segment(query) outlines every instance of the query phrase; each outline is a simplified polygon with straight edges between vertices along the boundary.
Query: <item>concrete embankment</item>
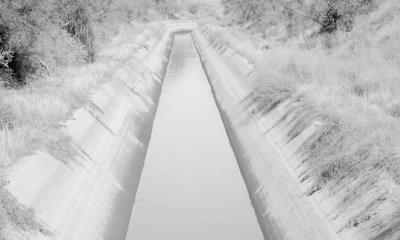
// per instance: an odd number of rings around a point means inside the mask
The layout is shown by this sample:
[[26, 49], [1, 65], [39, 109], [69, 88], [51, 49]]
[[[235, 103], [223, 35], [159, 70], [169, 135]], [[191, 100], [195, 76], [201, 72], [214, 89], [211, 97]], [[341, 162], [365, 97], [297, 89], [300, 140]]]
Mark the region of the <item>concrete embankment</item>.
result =
[[16, 233], [12, 239], [75, 239], [83, 240], [106, 239], [125, 239], [131, 213], [152, 129], [153, 122], [169, 57], [174, 32], [193, 27], [189, 24], [170, 24], [162, 39], [137, 44], [147, 45], [137, 52], [117, 70], [110, 69], [110, 78], [105, 81], [91, 97], [92, 105], [83, 107], [75, 112], [72, 119], [66, 123], [65, 129], [80, 153], [74, 161], [81, 164], [73, 165], [67, 165], [55, 159], [49, 154], [45, 152], [39, 152], [25, 159], [14, 168], [8, 179], [10, 183], [7, 188], [22, 204], [35, 210], [37, 217], [52, 234], [33, 233], [29, 236]]
[[292, 123], [290, 114], [284, 121], [277, 121], [288, 113], [291, 105], [290, 101], [285, 102], [266, 115], [255, 117], [245, 99], [254, 90], [248, 80], [253, 71], [252, 65], [230, 48], [209, 45], [202, 33], [196, 30], [193, 34], [197, 48], [210, 83], [233, 149], [240, 167], [241, 172], [247, 186], [250, 197], [265, 238], [269, 240], [285, 239], [302, 240], [318, 240], [343, 239], [327, 214], [328, 204], [318, 197], [306, 195], [306, 183], [300, 183], [298, 175], [300, 160], [295, 153], [303, 143], [314, 130], [312, 127], [303, 132], [292, 141], [287, 141], [287, 134]]

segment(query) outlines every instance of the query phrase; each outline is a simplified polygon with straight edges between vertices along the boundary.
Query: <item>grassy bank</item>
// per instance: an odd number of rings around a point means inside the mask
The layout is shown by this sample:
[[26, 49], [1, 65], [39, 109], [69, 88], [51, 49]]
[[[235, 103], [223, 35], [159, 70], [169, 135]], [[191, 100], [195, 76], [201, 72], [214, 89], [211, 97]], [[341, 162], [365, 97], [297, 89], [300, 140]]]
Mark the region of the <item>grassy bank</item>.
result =
[[[18, 88], [1, 88], [0, 93], [0, 117], [2, 125], [0, 133], [0, 169], [3, 177], [7, 175], [12, 166], [19, 162], [23, 162], [23, 158], [39, 151], [44, 151], [49, 153], [56, 159], [72, 167], [81, 164], [73, 161], [79, 152], [78, 147], [64, 131], [64, 125], [67, 121], [72, 119], [74, 111], [83, 107], [90, 109], [95, 106], [90, 102], [91, 95], [99, 85], [112, 79], [115, 72], [126, 64], [127, 59], [132, 58], [134, 53], [142, 47], [153, 47], [147, 41], [161, 38], [163, 31], [163, 26], [158, 24], [148, 24], [142, 25], [136, 24], [134, 28], [130, 26], [125, 26], [120, 34], [114, 37], [110, 43], [104, 45], [105, 49], [98, 51], [96, 62], [84, 64], [80, 67], [72, 66], [61, 69], [50, 75], [34, 81], [29, 82]], [[0, 205], [4, 210], [1, 215], [4, 219], [1, 230], [10, 233], [22, 231], [38, 230], [39, 223], [35, 223], [34, 212], [17, 203], [16, 199], [8, 195], [7, 190], [2, 189]], [[21, 214], [26, 215], [23, 219], [36, 224], [27, 225], [19, 219]], [[140, 41], [131, 40], [140, 36]], [[6, 186], [7, 182], [3, 182], [2, 187]], [[26, 226], [35, 227], [30, 229]], [[7, 233], [2, 233], [7, 237]]]
[[[304, 162], [307, 170], [300, 176], [299, 180], [312, 182], [312, 187], [308, 190], [310, 195], [322, 190], [328, 190], [334, 195], [346, 188], [347, 192], [341, 196], [341, 204], [338, 211], [341, 215], [358, 205], [363, 207], [343, 224], [342, 230], [351, 230], [367, 232], [368, 239], [397, 239], [398, 233], [400, 203], [397, 196], [400, 182], [399, 139], [400, 135], [399, 108], [399, 82], [398, 29], [400, 4], [396, 1], [389, 0], [380, 2], [368, 1], [368, 5], [345, 9], [334, 8], [338, 6], [346, 6], [343, 1], [326, 1], [331, 4], [324, 8], [315, 4], [313, 10], [319, 13], [319, 20], [309, 17], [314, 13], [303, 10], [308, 6], [298, 6], [287, 1], [288, 5], [282, 6], [275, 5], [274, 15], [266, 17], [259, 15], [251, 5], [240, 9], [248, 9], [250, 13], [240, 12], [243, 16], [235, 18], [227, 23], [232, 26], [229, 30], [213, 26], [207, 29], [210, 40], [222, 47], [230, 46], [240, 54], [252, 60], [256, 66], [257, 74], [250, 80], [256, 90], [249, 97], [253, 99], [256, 109], [261, 113], [266, 113], [271, 110], [278, 104], [288, 99], [294, 102], [293, 112], [296, 117], [288, 138], [293, 140], [304, 130], [317, 121], [324, 125], [303, 145]], [[244, 1], [227, 1], [228, 6], [226, 18], [240, 10], [232, 4]], [[294, 11], [289, 16], [280, 7]], [[243, 33], [252, 33], [252, 38]], [[368, 201], [363, 206], [360, 201]], [[246, 1], [247, 5], [254, 1]], [[331, 11], [336, 11], [337, 17]]]
[[0, 239], [14, 239], [19, 233], [40, 231], [49, 234], [46, 230], [35, 218], [35, 213], [21, 205], [4, 187], [8, 184], [5, 179], [11, 167], [36, 151], [45, 151], [66, 164], [70, 165], [79, 164], [72, 161], [78, 152], [77, 147], [63, 130], [65, 122], [71, 119], [74, 111], [82, 107], [89, 108], [93, 107], [90, 100], [91, 93], [102, 83], [112, 79], [113, 73], [123, 66], [128, 58], [132, 58], [134, 53], [140, 49], [152, 47], [148, 40], [160, 39], [164, 30], [162, 25], [148, 22], [152, 20], [160, 20], [173, 17], [179, 9], [175, 1], [161, 1], [160, 3], [151, 1], [105, 1], [101, 0], [91, 1], [70, 0], [56, 1], [51, 0], [41, 1], [17, 0], [19, 1], [0, 1], [0, 170], [1, 176], [0, 193]]

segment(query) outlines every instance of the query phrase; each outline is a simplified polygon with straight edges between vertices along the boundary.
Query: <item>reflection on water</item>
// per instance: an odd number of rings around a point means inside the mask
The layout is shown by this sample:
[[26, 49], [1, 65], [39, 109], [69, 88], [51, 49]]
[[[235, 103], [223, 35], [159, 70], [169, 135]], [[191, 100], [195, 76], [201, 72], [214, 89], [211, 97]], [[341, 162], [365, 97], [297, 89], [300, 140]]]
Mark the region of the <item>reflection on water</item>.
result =
[[134, 207], [127, 240], [259, 240], [263, 238], [237, 165], [217, 109], [212, 96], [210, 88], [189, 34], [176, 35], [171, 58], [157, 114], [147, 157]]

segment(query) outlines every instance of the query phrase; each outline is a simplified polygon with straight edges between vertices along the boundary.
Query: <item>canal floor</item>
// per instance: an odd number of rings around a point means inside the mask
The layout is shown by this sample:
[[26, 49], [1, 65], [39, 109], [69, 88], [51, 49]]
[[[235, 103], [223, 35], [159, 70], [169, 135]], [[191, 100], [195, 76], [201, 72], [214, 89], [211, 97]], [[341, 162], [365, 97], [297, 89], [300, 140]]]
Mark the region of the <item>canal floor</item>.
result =
[[195, 48], [190, 34], [176, 34], [171, 57], [166, 76], [143, 172], [139, 186], [126, 240], [260, 240], [264, 239], [261, 232], [244, 183], [238, 167], [217, 108], [214, 101], [210, 87]]

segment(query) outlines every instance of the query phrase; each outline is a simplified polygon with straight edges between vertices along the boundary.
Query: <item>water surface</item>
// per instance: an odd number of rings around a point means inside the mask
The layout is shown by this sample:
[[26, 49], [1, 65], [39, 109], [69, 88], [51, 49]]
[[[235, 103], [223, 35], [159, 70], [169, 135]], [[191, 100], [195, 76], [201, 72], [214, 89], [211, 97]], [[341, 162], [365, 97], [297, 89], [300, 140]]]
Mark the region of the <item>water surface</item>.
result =
[[148, 152], [135, 203], [128, 233], [126, 240], [262, 240], [263, 236], [260, 230], [243, 181], [212, 95], [211, 90], [191, 38], [190, 34], [180, 34], [175, 36], [175, 41], [160, 101]]

